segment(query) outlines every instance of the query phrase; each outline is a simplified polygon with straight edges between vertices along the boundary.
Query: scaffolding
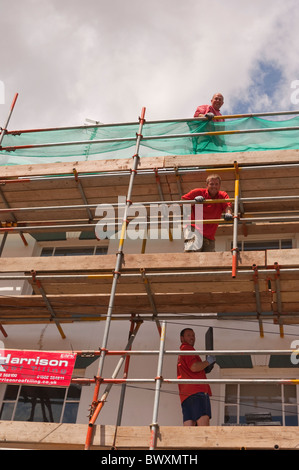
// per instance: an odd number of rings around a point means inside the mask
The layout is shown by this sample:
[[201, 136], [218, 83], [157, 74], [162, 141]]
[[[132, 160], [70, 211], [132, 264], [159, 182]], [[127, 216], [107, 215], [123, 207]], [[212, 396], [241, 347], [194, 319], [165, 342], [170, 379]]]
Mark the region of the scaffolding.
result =
[[[154, 451], [157, 447], [157, 438], [159, 430], [158, 417], [158, 413], [161, 388], [163, 384], [174, 384], [185, 383], [202, 384], [207, 383], [207, 379], [187, 379], [167, 378], [163, 377], [163, 362], [165, 355], [173, 355], [177, 356], [190, 355], [207, 355], [211, 354], [217, 357], [222, 357], [226, 355], [232, 356], [261, 355], [274, 355], [291, 357], [299, 351], [291, 350], [208, 350], [178, 351], [165, 350], [166, 330], [166, 322], [163, 320], [160, 331], [160, 347], [158, 351], [138, 350], [130, 350], [135, 336], [140, 324], [137, 324], [134, 332], [133, 330], [125, 350], [121, 351], [103, 349], [99, 351], [78, 351], [77, 354], [89, 357], [98, 355], [101, 356], [103, 352], [107, 355], [120, 355], [121, 357], [112, 375], [112, 378], [106, 379], [100, 376], [97, 376], [91, 379], [72, 379], [73, 383], [84, 385], [95, 384], [94, 407], [90, 421], [85, 446], [86, 451], [91, 448], [93, 427], [100, 411], [103, 407], [106, 401], [113, 384], [120, 384], [123, 386], [127, 384], [152, 384], [155, 386], [153, 412], [151, 427], [151, 435], [149, 449]], [[126, 366], [123, 378], [119, 379], [116, 378], [124, 361], [133, 355], [158, 355], [157, 370], [157, 375], [153, 378], [128, 378], [128, 369]], [[267, 378], [259, 379], [244, 379], [240, 378], [226, 379], [217, 378], [212, 379], [208, 378], [208, 384], [284, 384], [295, 385], [299, 384], [299, 379], [271, 379]], [[98, 399], [98, 383], [107, 385], [100, 399]], [[124, 397], [122, 393], [119, 408], [119, 416], [121, 416]]]
[[[145, 119], [145, 109], [143, 107], [135, 139], [135, 149], [132, 159], [60, 164], [0, 167], [0, 205], [2, 242], [1, 255], [9, 234], [18, 233], [26, 245], [26, 232], [37, 238], [40, 233], [57, 234], [75, 231], [87, 235], [94, 232], [102, 218], [96, 214], [99, 203], [113, 208], [117, 214], [115, 219], [106, 221], [106, 226], [117, 227], [120, 233], [116, 255], [107, 255], [100, 260], [83, 257], [79, 260], [67, 259], [61, 267], [57, 260], [33, 259], [1, 259], [0, 280], [23, 280], [30, 283], [36, 295], [0, 298], [0, 318], [2, 335], [7, 336], [4, 324], [35, 323], [54, 323], [62, 338], [66, 338], [61, 324], [76, 321], [105, 321], [102, 345], [98, 351], [80, 351], [81, 357], [93, 355], [99, 359], [97, 376], [92, 379], [73, 379], [74, 383], [95, 385], [85, 445], [86, 450], [91, 448], [95, 424], [113, 384], [123, 384], [117, 423], [120, 426], [126, 383], [155, 383], [154, 407], [151, 427], [150, 450], [155, 449], [157, 444], [159, 396], [162, 383], [178, 383], [177, 379], [164, 379], [162, 374], [164, 354], [183, 354], [178, 351], [165, 351], [166, 322], [174, 315], [176, 319], [225, 319], [229, 320], [258, 319], [260, 336], [264, 337], [263, 320], [270, 319], [279, 326], [280, 337], [284, 335], [283, 324], [299, 324], [299, 295], [296, 288], [299, 272], [298, 250], [240, 252], [238, 235], [266, 234], [270, 225], [272, 233], [299, 233], [299, 200], [297, 183], [299, 167], [296, 151], [264, 152], [258, 155], [235, 153], [223, 156], [179, 156], [140, 158], [139, 151]], [[217, 223], [222, 234], [232, 234], [231, 251], [219, 253], [177, 254], [175, 261], [164, 255], [146, 254], [146, 244], [150, 227], [150, 211], [154, 206], [162, 211], [154, 222], [162, 229], [165, 223], [171, 241], [175, 225], [186, 223], [182, 216], [171, 218], [172, 229], [163, 217], [163, 210], [174, 205], [182, 207], [190, 201], [182, 201], [181, 196], [195, 186], [200, 186], [211, 171], [220, 174], [231, 198], [234, 210], [232, 223], [219, 219], [201, 223]], [[145, 230], [140, 254], [126, 255], [124, 249], [127, 229], [140, 205], [147, 210], [142, 222]], [[158, 355], [157, 376], [152, 379], [128, 379], [130, 357], [135, 354]], [[144, 320], [155, 321], [160, 339], [160, 351], [132, 351], [132, 344]], [[107, 346], [111, 320], [125, 320], [130, 322], [128, 343], [123, 351], [108, 351]], [[292, 350], [250, 351], [213, 351], [213, 355], [258, 354], [291, 355]], [[121, 355], [111, 379], [103, 378], [104, 360], [108, 354]], [[232, 383], [281, 383], [298, 384], [298, 379], [284, 379], [232, 379]], [[190, 137], [224, 135], [226, 130], [190, 134]], [[77, 145], [73, 142], [44, 143], [42, 147]], [[148, 140], [181, 137], [176, 134], [167, 136], [146, 136]], [[120, 185], [127, 195], [121, 203], [117, 200]], [[209, 379], [209, 383], [230, 383], [229, 379]], [[0, 146], [7, 129], [11, 112], [1, 135]], [[8, 153], [19, 149], [15, 147], [0, 147]], [[99, 400], [99, 394], [102, 383], [107, 386]], [[84, 296], [78, 295], [78, 283], [83, 288]], [[263, 130], [251, 129], [243, 133], [259, 133]], [[208, 354], [212, 351], [202, 350], [191, 354]], [[227, 119], [239, 118], [245, 115], [223, 116]], [[124, 365], [123, 379], [116, 378]], [[297, 114], [293, 113], [267, 113], [262, 115]], [[286, 127], [282, 130], [298, 130], [296, 126]], [[25, 148], [37, 148], [39, 145], [29, 145]], [[203, 204], [212, 204], [214, 200], [207, 200]], [[229, 301], [223, 298], [223, 293], [227, 293]], [[232, 295], [236, 301], [230, 306]], [[266, 129], [274, 133], [277, 128]], [[16, 103], [17, 94], [10, 111]], [[200, 292], [201, 301], [195, 293]]]

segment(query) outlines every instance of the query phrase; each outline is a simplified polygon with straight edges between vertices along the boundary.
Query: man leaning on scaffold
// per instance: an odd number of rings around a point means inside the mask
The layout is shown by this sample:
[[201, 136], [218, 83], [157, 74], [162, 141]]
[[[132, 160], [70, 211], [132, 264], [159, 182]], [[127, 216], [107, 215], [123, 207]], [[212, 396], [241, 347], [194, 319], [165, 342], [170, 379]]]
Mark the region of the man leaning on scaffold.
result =
[[[219, 223], [219, 219], [223, 216], [225, 221], [229, 221], [233, 220], [232, 210], [232, 206], [231, 202], [225, 202], [225, 199], [229, 199], [228, 193], [220, 190], [221, 184], [221, 177], [217, 174], [210, 174], [206, 180], [206, 188], [196, 188], [181, 197], [184, 200], [188, 200], [192, 201], [190, 224], [185, 227], [184, 234], [184, 252], [215, 252], [215, 236]], [[202, 211], [195, 210], [198, 204], [202, 205]], [[215, 201], [219, 199], [219, 203]], [[197, 217], [201, 217], [200, 221]], [[215, 219], [215, 223], [211, 221]], [[210, 219], [211, 223], [208, 222]]]

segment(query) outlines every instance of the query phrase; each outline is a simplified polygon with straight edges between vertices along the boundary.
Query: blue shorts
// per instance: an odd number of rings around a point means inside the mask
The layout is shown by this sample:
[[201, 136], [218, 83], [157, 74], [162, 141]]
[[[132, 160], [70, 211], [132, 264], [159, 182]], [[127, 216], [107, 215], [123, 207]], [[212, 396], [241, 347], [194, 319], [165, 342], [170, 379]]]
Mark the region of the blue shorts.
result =
[[207, 415], [211, 419], [211, 408], [209, 395], [206, 393], [200, 392], [190, 396], [182, 402], [183, 422], [190, 420], [197, 421], [201, 417]]

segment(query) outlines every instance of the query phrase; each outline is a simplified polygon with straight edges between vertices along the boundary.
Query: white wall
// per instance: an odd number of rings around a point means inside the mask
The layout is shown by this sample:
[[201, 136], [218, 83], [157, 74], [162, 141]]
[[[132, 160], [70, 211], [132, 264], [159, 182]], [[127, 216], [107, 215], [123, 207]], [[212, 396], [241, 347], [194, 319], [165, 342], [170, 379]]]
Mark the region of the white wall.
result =
[[[36, 242], [30, 235], [26, 234], [24, 235], [27, 243], [27, 247], [24, 243], [19, 235], [15, 234], [9, 234], [6, 240], [3, 250], [2, 257], [30, 257], [34, 255], [36, 248]], [[30, 294], [32, 289], [29, 284], [25, 281], [16, 280], [4, 281], [0, 280], [0, 295], [3, 295], [7, 296], [11, 295]], [[10, 273], [15, 276], [18, 274], [22, 275], [24, 273]], [[3, 236], [2, 235], [0, 239], [1, 241]]]

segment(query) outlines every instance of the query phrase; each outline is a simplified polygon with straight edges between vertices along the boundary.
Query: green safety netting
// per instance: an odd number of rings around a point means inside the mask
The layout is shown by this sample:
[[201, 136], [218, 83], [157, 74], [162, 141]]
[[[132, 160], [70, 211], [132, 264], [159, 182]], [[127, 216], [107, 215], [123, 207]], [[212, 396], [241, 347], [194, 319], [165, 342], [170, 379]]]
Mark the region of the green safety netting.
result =
[[[139, 152], [140, 157], [168, 155], [182, 155], [267, 150], [299, 149], [299, 117], [295, 117], [282, 121], [262, 119], [258, 117], [247, 117], [239, 119], [231, 119], [224, 122], [212, 122], [191, 120], [157, 123], [145, 122], [142, 131], [142, 137]], [[11, 165], [75, 161], [127, 158], [134, 154], [139, 123], [114, 125], [48, 130], [10, 132], [4, 136], [0, 153], [0, 165]], [[225, 133], [216, 135], [208, 134], [215, 131]]]

